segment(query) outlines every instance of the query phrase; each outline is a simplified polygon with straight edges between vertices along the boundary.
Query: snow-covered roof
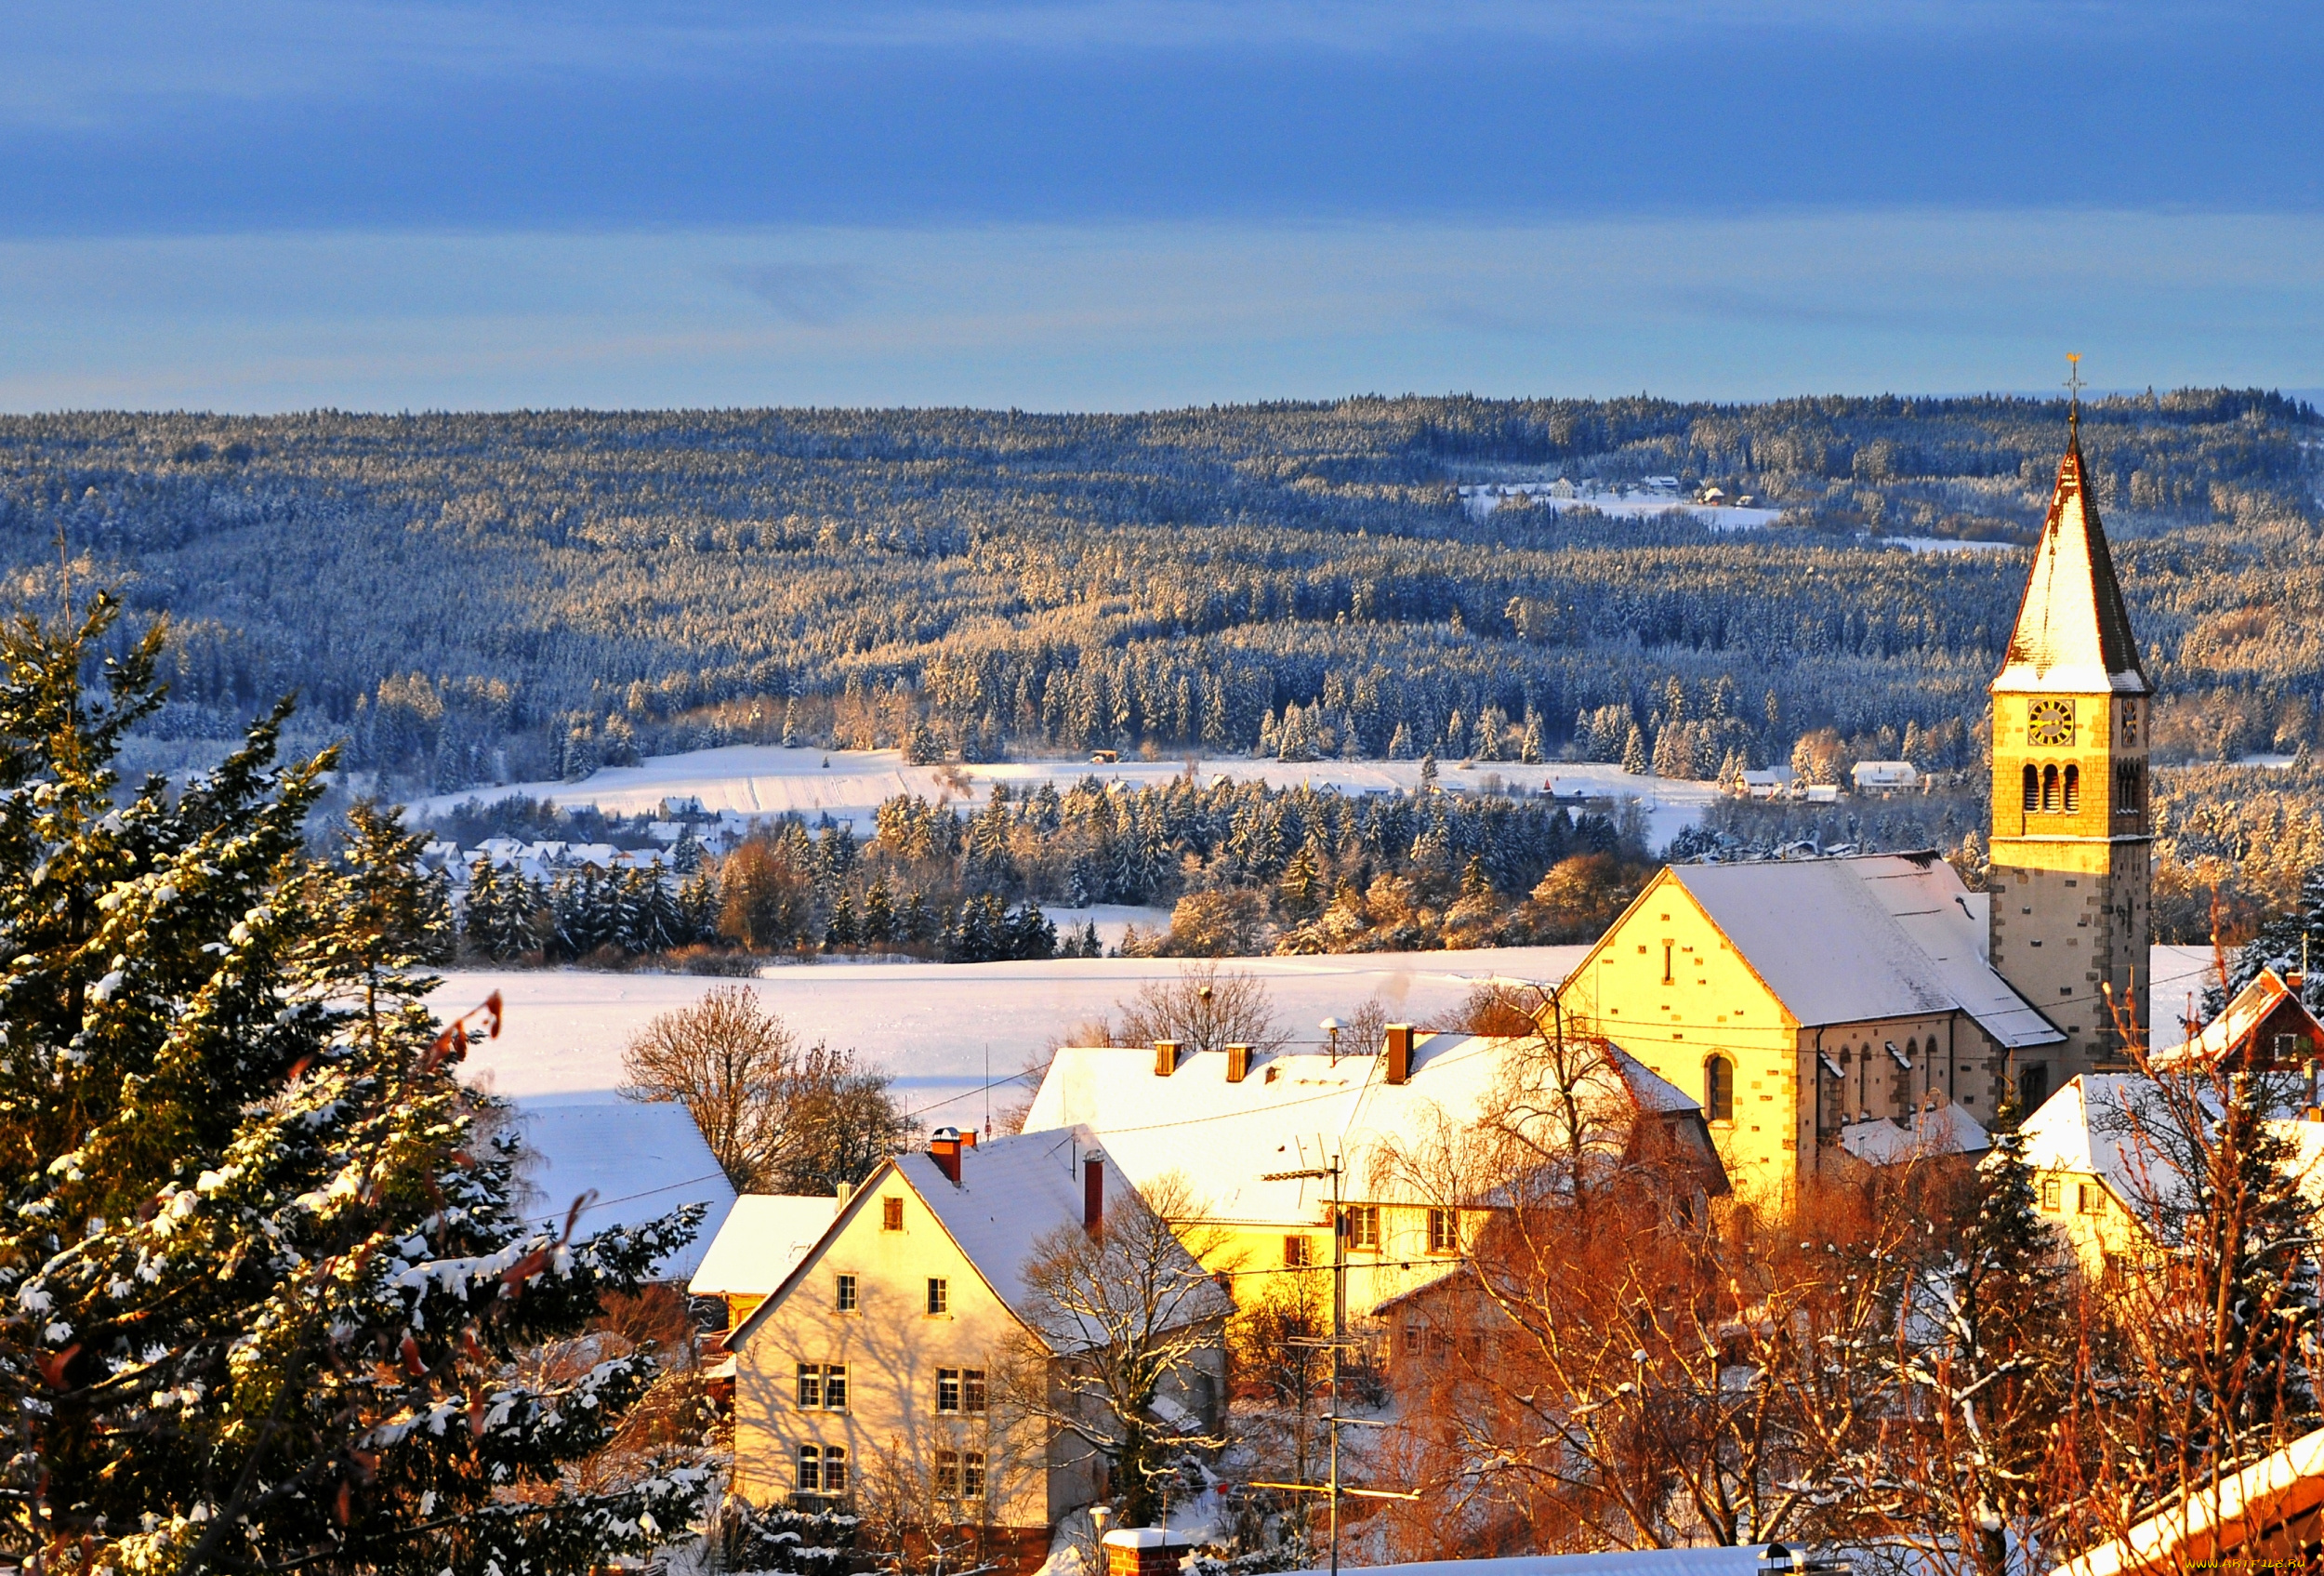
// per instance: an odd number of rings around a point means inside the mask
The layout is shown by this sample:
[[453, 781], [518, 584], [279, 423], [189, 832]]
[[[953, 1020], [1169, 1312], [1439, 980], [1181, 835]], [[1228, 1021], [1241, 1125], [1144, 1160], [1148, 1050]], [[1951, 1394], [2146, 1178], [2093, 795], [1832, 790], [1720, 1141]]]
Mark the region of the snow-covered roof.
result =
[[[2199, 1108], [2206, 1124], [2216, 1120], [2221, 1111], [2216, 1092], [2201, 1083], [2188, 1084], [2177, 1098], [2167, 1097], [2163, 1084], [2133, 1072], [2080, 1074], [2053, 1093], [2022, 1125], [2025, 1161], [2035, 1170], [2070, 1172], [2100, 1177], [2128, 1210], [2143, 1215], [2176, 1205], [2189, 1195], [2189, 1183], [2174, 1152], [2185, 1146], [2174, 1140], [2175, 1111]], [[2296, 1074], [2272, 1079], [2262, 1076], [2269, 1126], [2292, 1146], [2292, 1173], [2308, 1195], [2324, 1204], [2324, 1123], [2299, 1119], [2305, 1080]]]
[[641, 1103], [620, 1100], [535, 1102], [519, 1098], [514, 1103], [526, 1146], [535, 1157], [523, 1177], [540, 1198], [535, 1218], [561, 1226], [575, 1199], [595, 1193], [574, 1227], [583, 1238], [610, 1225], [641, 1225], [691, 1202], [709, 1206], [694, 1240], [661, 1260], [656, 1274], [673, 1279], [693, 1276], [735, 1202], [735, 1195], [685, 1107], [674, 1103]]
[[1891, 1119], [1873, 1119], [1842, 1126], [1840, 1142], [1848, 1154], [1873, 1165], [1886, 1165], [1946, 1155], [1981, 1153], [1989, 1147], [1989, 1135], [1985, 1128], [1958, 1105], [1943, 1102], [1916, 1111], [1908, 1126]]
[[2006, 1049], [2057, 1043], [2065, 1038], [1990, 968], [1968, 893], [1950, 865], [1934, 854], [1865, 855], [1814, 860], [1669, 867], [1666, 878], [1681, 883], [1799, 1023], [1809, 1026], [1963, 1011]]
[[[1329, 1180], [1280, 1174], [1319, 1169], [1334, 1153], [1345, 1158], [1343, 1196], [1367, 1199], [1400, 1198], [1400, 1189], [1374, 1174], [1373, 1162], [1398, 1144], [1414, 1150], [1471, 1129], [1500, 1086], [1538, 1060], [1530, 1040], [1416, 1031], [1408, 1082], [1390, 1085], [1385, 1055], [1286, 1053], [1253, 1058], [1246, 1079], [1231, 1084], [1223, 1052], [1185, 1055], [1172, 1076], [1156, 1077], [1155, 1053], [1144, 1047], [1064, 1047], [1057, 1051], [1028, 1114], [1026, 1132], [1086, 1125], [1124, 1170], [1141, 1184], [1173, 1171], [1181, 1172], [1211, 1217], [1231, 1223], [1310, 1224], [1321, 1220], [1330, 1191]], [[1587, 1102], [1610, 1112], [1669, 1115], [1698, 1110], [1697, 1103], [1617, 1048], [1589, 1054], [1582, 1079]]]
[[2102, 526], [2083, 482], [2083, 462], [2077, 439], [2071, 439], [2061, 461], [2043, 532], [2034, 550], [2027, 585], [2001, 669], [1990, 686], [1996, 692], [2033, 692], [2150, 694]]
[[2213, 1065], [2243, 1043], [2279, 1007], [2289, 1002], [2304, 1021], [2312, 1046], [2324, 1042], [2324, 1027], [2310, 1014], [2288, 983], [2272, 969], [2264, 968], [2218, 1015], [2187, 1040], [2173, 1048], [2157, 1053], [2153, 1059], [2157, 1066]]
[[[818, 1242], [841, 1230], [892, 1171], [914, 1191], [993, 1293], [1032, 1328], [1038, 1329], [1037, 1311], [1023, 1273], [1045, 1238], [1063, 1228], [1081, 1227], [1085, 1198], [1081, 1163], [1092, 1151], [1103, 1155], [1103, 1204], [1109, 1213], [1131, 1205], [1137, 1190], [1109, 1152], [1085, 1127], [1017, 1135], [964, 1146], [960, 1156], [961, 1180], [956, 1186], [930, 1153], [894, 1155], [871, 1174], [827, 1225]], [[1206, 1277], [1186, 1302], [1189, 1318], [1222, 1317], [1233, 1312], [1232, 1298]], [[786, 1293], [798, 1271], [796, 1263], [768, 1300], [736, 1333], [735, 1342], [746, 1341]], [[1182, 1274], [1203, 1277], [1197, 1262], [1180, 1249]]]
[[[2324, 1430], [2308, 1434], [2216, 1484], [2198, 1490], [2133, 1528], [2124, 1536], [2057, 1568], [2053, 1576], [2130, 1576], [2133, 1572], [2227, 1566], [2246, 1562], [2218, 1556], [2259, 1540], [2266, 1532], [2324, 1505]], [[2275, 1562], [2265, 1559], [2250, 1562], [2262, 1569]]]
[[835, 1195], [785, 1195], [746, 1194], [739, 1196], [708, 1247], [687, 1289], [694, 1295], [770, 1295], [829, 1227], [838, 1213], [840, 1202]]

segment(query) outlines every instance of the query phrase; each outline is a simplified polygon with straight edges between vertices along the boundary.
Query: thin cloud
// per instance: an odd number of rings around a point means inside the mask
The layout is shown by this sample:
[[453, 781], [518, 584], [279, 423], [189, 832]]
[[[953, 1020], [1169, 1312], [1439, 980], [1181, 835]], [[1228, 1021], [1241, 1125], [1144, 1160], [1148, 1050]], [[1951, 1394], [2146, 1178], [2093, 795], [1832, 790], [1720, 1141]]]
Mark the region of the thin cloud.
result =
[[838, 323], [863, 301], [867, 292], [867, 278], [862, 270], [851, 264], [785, 261], [748, 266], [732, 271], [730, 280], [787, 321], [808, 326], [827, 327]]

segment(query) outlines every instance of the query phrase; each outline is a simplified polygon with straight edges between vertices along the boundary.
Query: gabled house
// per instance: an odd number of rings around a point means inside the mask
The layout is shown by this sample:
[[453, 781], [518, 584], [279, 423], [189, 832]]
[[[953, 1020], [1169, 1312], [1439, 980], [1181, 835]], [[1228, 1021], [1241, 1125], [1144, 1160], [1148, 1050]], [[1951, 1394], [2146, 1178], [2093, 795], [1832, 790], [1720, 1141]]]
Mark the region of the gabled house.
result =
[[1616, 1159], [1627, 1145], [1663, 1143], [1695, 1158], [1703, 1192], [1727, 1191], [1698, 1103], [1614, 1045], [1576, 1040], [1566, 1056], [1546, 1057], [1541, 1040], [1435, 1032], [1392, 1024], [1378, 1053], [1254, 1053], [1244, 1045], [1188, 1055], [1169, 1040], [1153, 1047], [1060, 1047], [1026, 1115], [1025, 1132], [1086, 1127], [1119, 1168], [1143, 1189], [1173, 1172], [1182, 1175], [1194, 1212], [1184, 1224], [1208, 1267], [1274, 1288], [1287, 1269], [1316, 1268], [1315, 1294], [1328, 1305], [1327, 1267], [1333, 1257], [1330, 1161], [1340, 1158], [1351, 1318], [1456, 1264], [1494, 1206], [1488, 1185], [1464, 1191], [1458, 1178], [1416, 1177], [1396, 1158], [1438, 1157], [1474, 1132], [1480, 1119], [1518, 1094], [1532, 1111], [1578, 1110], [1583, 1144]]
[[[975, 1529], [984, 1563], [1028, 1570], [1044, 1559], [1054, 1522], [1103, 1494], [1105, 1462], [1076, 1434], [1018, 1415], [1005, 1404], [1001, 1372], [1033, 1347], [1046, 1320], [1024, 1269], [1063, 1233], [1102, 1231], [1108, 1214], [1134, 1202], [1134, 1189], [1083, 1127], [976, 1143], [972, 1136], [939, 1129], [929, 1152], [891, 1157], [838, 1206], [831, 1221], [728, 1341], [735, 1356], [735, 1489], [754, 1503], [847, 1503], [874, 1477], [885, 1493], [914, 1492], [944, 1525]], [[1180, 1416], [1216, 1417], [1224, 1397], [1223, 1324], [1233, 1303], [1206, 1279], [1188, 1325], [1206, 1340], [1190, 1371], [1172, 1374], [1155, 1405]], [[1076, 1353], [1050, 1350], [1048, 1361], [1070, 1363]]]
[[798, 1196], [758, 1194], [740, 1194], [713, 1238], [687, 1288], [691, 1296], [721, 1298], [728, 1311], [727, 1331], [738, 1329], [818, 1241], [844, 1203], [846, 1189], [835, 1194]]
[[2216, 1066], [2235, 1060], [2258, 1070], [2306, 1072], [2324, 1057], [2324, 1026], [2304, 1006], [2299, 990], [2273, 969], [2262, 969], [2216, 1016], [2176, 1046], [2154, 1053], [2152, 1063], [2160, 1068], [2191, 1065]]
[[1986, 914], [1948, 862], [1932, 853], [1742, 864], [1669, 866], [1654, 879], [1562, 984], [1557, 1004], [1565, 1020], [1605, 1037], [1698, 1103], [1737, 1193], [1781, 1209], [1805, 1179], [1855, 1163], [1871, 1123], [1930, 1128], [1934, 1106], [1959, 1106], [1971, 1127], [1945, 1119], [1942, 1128], [1980, 1139], [2010, 1080], [2037, 1099], [2050, 1071], [2045, 1054], [2067, 1038], [1985, 961]]

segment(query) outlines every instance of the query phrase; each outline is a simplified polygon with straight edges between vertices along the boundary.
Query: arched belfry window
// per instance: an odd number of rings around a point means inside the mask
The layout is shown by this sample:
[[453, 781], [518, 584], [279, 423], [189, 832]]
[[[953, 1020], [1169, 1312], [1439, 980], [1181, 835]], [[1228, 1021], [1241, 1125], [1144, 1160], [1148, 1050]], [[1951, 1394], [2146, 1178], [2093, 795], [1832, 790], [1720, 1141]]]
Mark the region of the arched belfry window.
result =
[[2079, 813], [2080, 789], [2079, 765], [2068, 764], [2064, 770], [2063, 782], [2063, 809], [2067, 814]]
[[2032, 814], [2040, 809], [2040, 776], [2036, 767], [2029, 763], [2023, 768], [2023, 810]]
[[2055, 813], [2059, 808], [2060, 783], [2058, 771], [2055, 766], [2043, 767], [2041, 778], [2041, 810], [2046, 813]]
[[1732, 1061], [1722, 1055], [1713, 1054], [1706, 1058], [1704, 1066], [1704, 1108], [1706, 1119], [1710, 1121], [1733, 1121], [1734, 1077]]

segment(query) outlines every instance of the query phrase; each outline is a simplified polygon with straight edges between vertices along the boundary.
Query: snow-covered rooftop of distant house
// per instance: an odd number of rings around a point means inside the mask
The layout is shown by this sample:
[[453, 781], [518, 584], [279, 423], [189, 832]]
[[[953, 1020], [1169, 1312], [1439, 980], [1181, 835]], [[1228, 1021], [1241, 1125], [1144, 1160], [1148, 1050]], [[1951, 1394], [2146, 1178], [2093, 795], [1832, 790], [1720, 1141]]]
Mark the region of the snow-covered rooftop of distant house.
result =
[[1944, 1102], [1916, 1111], [1908, 1127], [1890, 1119], [1875, 1119], [1842, 1126], [1839, 1140], [1849, 1154], [1876, 1166], [1946, 1155], [1981, 1153], [1990, 1146], [1987, 1131], [1959, 1106]]
[[1964, 1010], [2002, 1045], [2014, 1048], [2055, 1043], [2065, 1038], [1990, 968], [1967, 891], [1948, 863], [1935, 855], [1873, 854], [1806, 861], [1672, 866], [1670, 870], [1801, 1024], [1813, 1026]]
[[[1457, 1162], [1475, 1141], [1475, 1121], [1505, 1081], [1538, 1068], [1527, 1056], [1528, 1040], [1445, 1033], [1416, 1036], [1409, 1082], [1387, 1084], [1385, 1053], [1282, 1053], [1254, 1057], [1243, 1081], [1229, 1083], [1224, 1052], [1183, 1054], [1174, 1074], [1160, 1077], [1152, 1047], [1061, 1047], [1025, 1119], [1028, 1132], [1086, 1125], [1141, 1185], [1172, 1172], [1182, 1172], [1211, 1217], [1229, 1222], [1301, 1224], [1316, 1220], [1331, 1192], [1327, 1181], [1276, 1174], [1314, 1169], [1338, 1153], [1347, 1165], [1343, 1190], [1368, 1200], [1403, 1199], [1410, 1189], [1376, 1170], [1396, 1146], [1418, 1157], [1441, 1147]], [[1662, 1115], [1697, 1110], [1697, 1102], [1618, 1050], [1609, 1058], [1591, 1057], [1581, 1078], [1585, 1120], [1604, 1127], [1585, 1140], [1615, 1142], [1638, 1109]]]
[[685, 1107], [676, 1104], [608, 1101], [599, 1103], [516, 1104], [519, 1124], [532, 1156], [522, 1175], [536, 1197], [532, 1217], [561, 1228], [575, 1199], [594, 1194], [574, 1227], [578, 1238], [615, 1225], [640, 1225], [692, 1202], [708, 1206], [693, 1242], [664, 1258], [656, 1272], [668, 1278], [693, 1276], [736, 1198]]
[[[2154, 1062], [2158, 1066], [2173, 1066], [2191, 1062], [2201, 1065], [2213, 1065], [2243, 1042], [2280, 1006], [2290, 1001], [2296, 1007], [2312, 1033], [2324, 1037], [2324, 1029], [2299, 1001], [2289, 984], [2273, 970], [2264, 968], [2240, 990], [2227, 1007], [2188, 1040], [2155, 1053]], [[2158, 1040], [2163, 1038], [2166, 1025], [2159, 1021], [2155, 1025]]]
[[687, 1287], [693, 1295], [770, 1295], [832, 1224], [841, 1202], [835, 1195], [788, 1195], [744, 1194], [737, 1197]]
[[[2194, 1083], [2170, 1096], [2155, 1080], [2134, 1073], [2094, 1073], [2077, 1076], [2053, 1093], [2023, 1123], [2025, 1162], [2036, 1170], [2070, 1172], [2100, 1177], [2125, 1206], [2140, 1215], [2177, 1206], [2190, 1192], [2173, 1150], [2174, 1109], [2190, 1098], [2203, 1110], [2205, 1122], [2217, 1119], [2219, 1102], [2214, 1090]], [[2301, 1074], [2263, 1075], [2270, 1125], [2294, 1150], [2293, 1173], [2309, 1195], [2324, 1203], [2324, 1123], [2299, 1119], [2308, 1086]]]
[[2293, 1521], [2324, 1503], [2324, 1430], [2309, 1433], [2220, 1482], [2173, 1504], [2133, 1527], [2124, 1538], [2108, 1543], [2057, 1568], [2051, 1576], [2119, 1576], [2174, 1569], [2272, 1568], [2278, 1563], [2271, 1558], [2237, 1558], [2236, 1551], [2251, 1546], [2264, 1530]]

